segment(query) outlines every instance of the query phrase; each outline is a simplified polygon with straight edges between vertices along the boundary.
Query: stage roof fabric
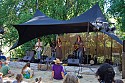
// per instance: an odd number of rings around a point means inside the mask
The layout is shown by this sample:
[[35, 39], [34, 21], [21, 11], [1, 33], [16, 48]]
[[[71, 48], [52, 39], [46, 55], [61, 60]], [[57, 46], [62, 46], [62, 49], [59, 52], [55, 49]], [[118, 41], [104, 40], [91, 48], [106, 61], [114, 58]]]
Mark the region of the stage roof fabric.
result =
[[[40, 37], [47, 35], [54, 34], [70, 33], [74, 33], [87, 32], [89, 29], [89, 32], [94, 32], [94, 31], [96, 27], [91, 24], [96, 21], [97, 18], [101, 17], [105, 23], [106, 20], [103, 15], [101, 10], [98, 4], [97, 4], [95, 5], [87, 11], [79, 16], [76, 17], [66, 21], [57, 20], [49, 17], [45, 15], [41, 12], [38, 10], [36, 10], [36, 12], [33, 17], [33, 18], [26, 22], [22, 24], [17, 25], [13, 25], [17, 30], [19, 35], [19, 39], [17, 41], [10, 49], [10, 50], [15, 48], [35, 38]], [[113, 36], [113, 34], [107, 33], [103, 30], [100, 32], [104, 32], [111, 37], [121, 44], [122, 44], [122, 42], [117, 36]]]

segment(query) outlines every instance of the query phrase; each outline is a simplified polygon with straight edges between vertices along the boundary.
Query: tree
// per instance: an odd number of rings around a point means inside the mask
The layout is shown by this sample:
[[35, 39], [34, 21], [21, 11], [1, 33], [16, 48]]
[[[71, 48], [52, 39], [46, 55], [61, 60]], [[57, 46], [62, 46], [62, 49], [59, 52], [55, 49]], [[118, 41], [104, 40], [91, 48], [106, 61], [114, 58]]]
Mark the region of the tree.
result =
[[[124, 29], [125, 23], [124, 24], [125, 20], [125, 0], [107, 0], [109, 1], [109, 5], [110, 5], [107, 11], [109, 17], [111, 17], [115, 18], [117, 22], [116, 27], [117, 25], [117, 29], [122, 30], [120, 31], [118, 31], [120, 32], [118, 32], [121, 37], [122, 34], [122, 39], [125, 39], [125, 34], [123, 33], [124, 32], [125, 32], [125, 27]], [[123, 31], [122, 33], [121, 31]]]
[[[1, 9], [2, 13], [0, 13], [0, 26], [1, 24], [4, 28], [6, 32], [4, 35], [5, 40], [4, 43], [5, 46], [11, 46], [15, 43], [18, 38], [18, 33], [16, 29], [11, 25], [16, 24], [20, 24], [24, 22], [25, 22], [31, 18], [36, 10], [36, 1], [34, 0], [1, 0], [0, 3], [0, 11]], [[99, 2], [100, 7], [101, 5], [102, 10], [104, 9], [103, 4], [104, 4], [104, 0], [59, 0], [39, 0], [39, 8], [37, 8], [43, 12], [43, 13], [52, 18], [60, 20], [67, 20], [77, 16], [81, 14], [90, 8], [97, 2]], [[24, 55], [25, 51], [33, 49], [34, 44], [36, 40], [33, 40], [24, 44], [18, 48], [15, 49], [15, 54], [20, 54], [19, 57], [21, 54]], [[51, 37], [55, 37], [54, 35], [50, 35], [46, 37], [42, 37], [42, 40], [46, 42], [50, 42]], [[30, 47], [30, 48], [28, 47], [29, 45]], [[46, 43], [45, 44], [46, 46]]]

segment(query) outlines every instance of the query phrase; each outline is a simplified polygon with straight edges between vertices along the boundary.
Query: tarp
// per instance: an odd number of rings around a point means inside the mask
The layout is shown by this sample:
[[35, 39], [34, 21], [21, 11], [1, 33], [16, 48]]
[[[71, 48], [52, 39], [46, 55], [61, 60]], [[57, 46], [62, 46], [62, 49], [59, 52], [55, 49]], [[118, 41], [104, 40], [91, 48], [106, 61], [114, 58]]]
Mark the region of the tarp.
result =
[[[76, 17], [66, 21], [57, 20], [49, 17], [44, 14], [38, 10], [37, 10], [32, 19], [22, 24], [16, 25], [13, 26], [17, 29], [19, 36], [19, 38], [17, 42], [12, 46], [10, 50], [15, 48], [35, 38], [40, 37], [47, 35], [54, 34], [70, 33], [74, 33], [87, 32], [89, 29], [89, 32], [94, 32], [94, 28], [96, 27], [91, 24], [96, 21], [96, 19], [100, 17], [102, 18], [104, 22], [106, 21], [102, 12], [99, 6], [98, 5], [97, 3], [96, 5], [95, 5], [90, 9], [84, 13], [79, 16]], [[121, 44], [123, 44], [120, 42], [122, 42], [117, 36], [113, 36], [109, 35], [111, 33], [105, 33], [107, 34], [113, 38], [114, 39]], [[103, 30], [102, 32], [104, 32]]]

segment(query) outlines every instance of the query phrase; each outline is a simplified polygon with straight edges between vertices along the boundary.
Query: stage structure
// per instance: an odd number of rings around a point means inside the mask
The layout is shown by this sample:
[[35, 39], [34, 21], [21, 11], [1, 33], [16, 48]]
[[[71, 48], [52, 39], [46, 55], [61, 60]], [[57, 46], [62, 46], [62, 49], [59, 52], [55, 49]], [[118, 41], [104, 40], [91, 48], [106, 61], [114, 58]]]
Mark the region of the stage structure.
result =
[[[107, 28], [104, 27], [108, 27], [104, 25], [106, 24], [110, 24], [105, 18], [98, 4], [95, 5], [87, 11], [84, 13], [76, 17], [66, 21], [62, 21], [50, 18], [49, 17], [45, 15], [37, 9], [35, 14], [34, 14], [33, 18], [26, 22], [18, 25], [13, 25], [17, 30], [19, 35], [19, 39], [17, 41], [10, 49], [11, 50], [29, 41], [38, 37], [47, 36], [45, 35], [55, 34], [70, 33], [74, 33], [87, 32], [89, 36], [89, 32], [95, 32], [97, 30], [99, 32], [101, 32], [108, 35], [109, 36], [113, 39], [115, 40], [122, 45], [123, 45], [123, 43], [116, 35], [111, 32], [108, 31], [109, 27]], [[88, 38], [87, 36], [87, 40], [88, 42]]]
[[19, 39], [17, 41], [10, 49], [10, 50], [15, 48], [35, 38], [40, 37], [47, 35], [54, 34], [70, 33], [74, 33], [87, 32], [88, 30], [89, 27], [89, 32], [95, 32], [96, 28], [97, 29], [101, 32], [105, 34], [106, 34], [111, 37], [115, 40], [122, 45], [122, 42], [116, 35], [109, 32], [105, 32], [107, 31], [104, 29], [101, 30], [93, 24], [96, 23], [97, 19], [100, 18], [102, 19], [102, 23], [103, 23], [107, 22], [108, 23], [105, 18], [104, 19], [104, 15], [103, 15], [101, 10], [98, 5], [97, 3], [96, 5], [95, 5], [90, 9], [84, 13], [79, 16], [76, 17], [66, 21], [62, 21], [50, 18], [42, 13], [42, 12], [39, 11], [41, 10], [36, 10], [36, 12], [31, 20], [28, 21], [24, 23], [17, 25], [13, 25], [17, 30], [19, 35]]

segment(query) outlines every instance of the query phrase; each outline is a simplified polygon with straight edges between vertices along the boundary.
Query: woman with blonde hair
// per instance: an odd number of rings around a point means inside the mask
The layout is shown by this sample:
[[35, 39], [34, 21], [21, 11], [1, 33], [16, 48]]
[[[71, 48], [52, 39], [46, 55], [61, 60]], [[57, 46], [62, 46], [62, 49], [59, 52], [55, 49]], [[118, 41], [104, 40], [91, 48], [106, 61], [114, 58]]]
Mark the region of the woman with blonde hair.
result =
[[78, 77], [75, 75], [70, 73], [69, 75], [68, 73], [64, 79], [63, 83], [80, 83]]

